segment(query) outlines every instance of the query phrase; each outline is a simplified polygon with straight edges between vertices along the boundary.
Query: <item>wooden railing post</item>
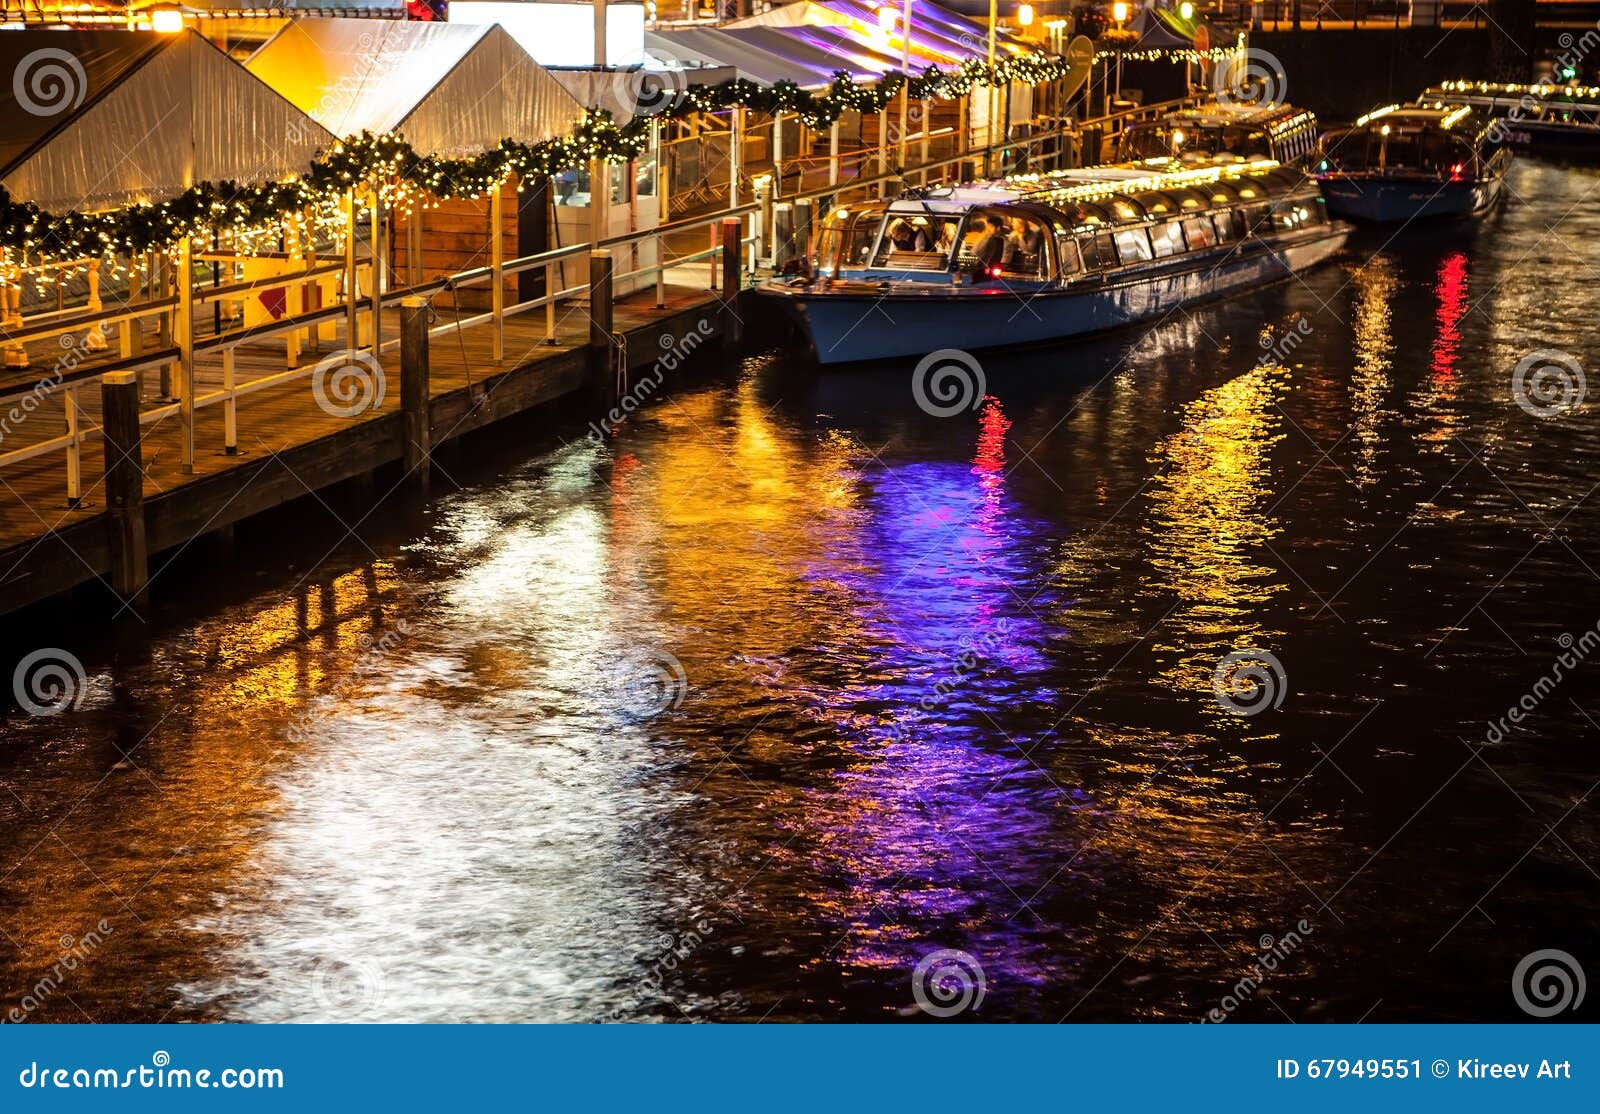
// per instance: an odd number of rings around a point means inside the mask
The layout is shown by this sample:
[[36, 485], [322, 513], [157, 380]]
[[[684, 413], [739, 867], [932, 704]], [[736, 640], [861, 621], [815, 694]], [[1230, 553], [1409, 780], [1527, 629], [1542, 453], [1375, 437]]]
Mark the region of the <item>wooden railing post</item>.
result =
[[108, 542], [112, 589], [127, 601], [142, 595], [149, 577], [144, 514], [142, 452], [137, 377], [133, 371], [110, 372], [101, 377], [105, 469], [104, 482], [107, 504]]
[[404, 417], [402, 459], [405, 476], [418, 487], [427, 488], [431, 477], [431, 405], [428, 320], [429, 312], [425, 299], [413, 296], [402, 299], [400, 315], [401, 343], [401, 404]]
[[722, 240], [722, 305], [721, 310], [724, 347], [736, 347], [742, 339], [742, 324], [738, 314], [738, 300], [741, 286], [740, 261], [741, 220], [737, 217], [724, 217], [721, 224]]

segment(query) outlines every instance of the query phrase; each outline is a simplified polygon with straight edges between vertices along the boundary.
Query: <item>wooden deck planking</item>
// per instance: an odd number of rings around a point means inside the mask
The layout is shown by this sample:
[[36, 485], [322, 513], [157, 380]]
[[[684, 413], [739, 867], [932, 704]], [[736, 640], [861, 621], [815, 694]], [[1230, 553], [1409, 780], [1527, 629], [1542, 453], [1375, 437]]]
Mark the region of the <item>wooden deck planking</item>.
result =
[[[194, 473], [182, 471], [180, 422], [176, 413], [144, 427], [146, 498], [171, 507], [184, 501], [159, 497], [232, 474], [259, 470], [276, 455], [364, 424], [396, 424], [400, 397], [397, 310], [384, 310], [384, 400], [377, 409], [349, 419], [329, 415], [315, 404], [309, 374], [238, 399], [238, 455], [224, 454], [224, 406], [215, 403], [196, 410]], [[436, 444], [571, 388], [575, 351], [587, 346], [590, 325], [586, 303], [574, 302], [558, 307], [555, 345], [545, 344], [545, 314], [541, 308], [506, 320], [504, 362], [491, 360], [491, 332], [488, 323], [430, 338], [430, 395], [435, 401]], [[72, 544], [105, 508], [101, 484], [104, 467], [101, 437], [94, 432], [81, 447], [83, 500], [76, 508], [66, 506], [65, 448], [0, 470], [0, 584], [40, 571], [27, 568], [47, 558], [71, 562], [80, 547]], [[682, 269], [667, 288], [666, 309], [655, 309], [653, 288], [617, 301], [614, 330], [640, 337], [630, 351], [630, 363], [640, 367], [658, 356], [658, 324], [701, 307], [715, 324], [716, 296], [702, 286], [686, 285], [700, 274]], [[283, 339], [237, 348], [235, 382], [241, 384], [286, 370]], [[545, 388], [521, 386], [519, 397], [485, 400], [462, 389], [492, 383], [508, 371], [532, 369], [537, 381], [542, 364], [564, 379]], [[16, 429], [36, 442], [65, 432], [61, 409], [39, 409]], [[209, 353], [196, 362], [197, 396], [221, 389], [221, 354]], [[344, 347], [341, 329], [325, 326], [319, 352], [303, 351], [299, 366], [308, 370]], [[99, 384], [90, 380], [78, 392], [85, 428], [100, 424]], [[143, 409], [160, 407], [158, 371], [146, 372]], [[448, 324], [457, 314], [445, 307], [434, 324]], [[86, 579], [82, 568], [59, 571], [61, 577]], [[458, 393], [459, 405], [439, 406], [439, 399]], [[204, 527], [206, 519], [181, 515], [191, 527]], [[6, 449], [28, 444], [21, 436], [5, 440]], [[88, 568], [97, 562], [85, 552], [79, 563]]]

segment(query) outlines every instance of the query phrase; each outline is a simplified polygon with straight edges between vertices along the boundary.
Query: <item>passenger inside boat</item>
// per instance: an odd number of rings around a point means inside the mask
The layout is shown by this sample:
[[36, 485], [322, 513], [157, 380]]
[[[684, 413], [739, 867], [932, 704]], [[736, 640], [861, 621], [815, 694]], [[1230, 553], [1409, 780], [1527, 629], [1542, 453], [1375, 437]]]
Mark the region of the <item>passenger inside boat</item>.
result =
[[872, 266], [904, 271], [945, 271], [948, 267], [949, 253], [959, 223], [957, 219], [931, 214], [891, 215], [885, 229]]

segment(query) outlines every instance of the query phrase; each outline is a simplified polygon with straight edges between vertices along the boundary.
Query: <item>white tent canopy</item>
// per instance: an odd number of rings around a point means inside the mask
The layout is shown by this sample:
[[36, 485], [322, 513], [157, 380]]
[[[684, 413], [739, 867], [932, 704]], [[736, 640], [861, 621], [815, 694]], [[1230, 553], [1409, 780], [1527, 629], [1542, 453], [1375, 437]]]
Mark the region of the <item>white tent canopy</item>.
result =
[[[49, 210], [95, 210], [169, 198], [202, 181], [268, 182], [304, 172], [316, 152], [331, 147], [334, 137], [194, 30], [168, 36], [123, 31], [23, 31], [4, 34], [5, 47], [29, 57], [56, 63], [67, 99], [48, 120], [51, 126], [0, 167], [0, 180], [16, 199], [33, 201]], [[33, 123], [56, 105], [25, 105]], [[41, 83], [34, 92], [46, 93], [53, 87]]]
[[570, 133], [584, 107], [498, 26], [344, 19], [312, 19], [289, 23], [246, 62], [249, 70], [341, 138], [364, 131], [401, 133], [420, 153], [460, 157], [489, 149], [507, 137], [530, 143]]

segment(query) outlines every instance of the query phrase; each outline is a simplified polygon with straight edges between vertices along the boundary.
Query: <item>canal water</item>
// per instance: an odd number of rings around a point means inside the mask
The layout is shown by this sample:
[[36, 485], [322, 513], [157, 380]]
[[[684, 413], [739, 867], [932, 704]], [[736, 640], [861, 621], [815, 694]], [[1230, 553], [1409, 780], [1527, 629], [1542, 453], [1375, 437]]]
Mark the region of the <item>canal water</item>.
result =
[[83, 663], [76, 708], [51, 717], [8, 711], [0, 757], [0, 1014], [11, 1020], [789, 1021], [922, 1019], [963, 1007], [960, 1020], [1368, 1021], [1522, 1019], [1513, 973], [1529, 953], [1559, 948], [1600, 973], [1600, 836], [1593, 801], [1600, 770], [1600, 615], [1600, 424], [1595, 399], [1548, 418], [1517, 404], [1513, 369], [1546, 348], [1599, 368], [1600, 174], [1520, 163], [1510, 204], [1482, 223], [1363, 235], [1336, 264], [1287, 284], [1089, 344], [981, 358], [984, 392], [949, 417], [914, 402], [911, 365], [823, 372], [788, 350], [702, 371], [598, 444], [580, 424], [531, 423], [442, 459], [444, 493], [426, 503], [311, 500], [239, 534], [237, 564], [203, 540], [157, 574], [158, 609], [147, 625], [61, 618], [22, 646], [67, 651]]

